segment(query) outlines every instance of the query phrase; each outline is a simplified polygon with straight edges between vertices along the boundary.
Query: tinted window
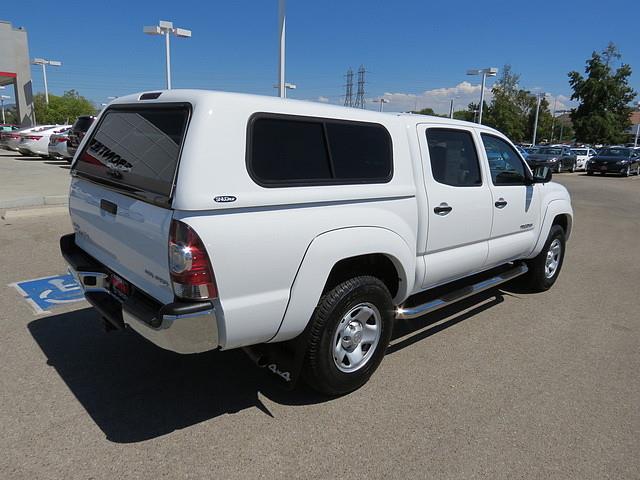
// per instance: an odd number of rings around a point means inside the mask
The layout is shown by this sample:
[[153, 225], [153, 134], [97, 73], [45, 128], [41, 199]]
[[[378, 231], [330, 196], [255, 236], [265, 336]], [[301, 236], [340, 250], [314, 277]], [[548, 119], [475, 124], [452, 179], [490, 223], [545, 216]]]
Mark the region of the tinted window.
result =
[[632, 150], [628, 148], [620, 148], [613, 147], [609, 148], [605, 148], [600, 151], [599, 156], [608, 156], [627, 157], [631, 155]]
[[477, 154], [470, 132], [448, 129], [428, 129], [426, 133], [431, 163], [431, 168], [434, 179], [440, 183], [453, 186], [477, 186], [482, 184]]
[[74, 123], [72, 129], [75, 130], [85, 132], [87, 131], [95, 119], [94, 117], [78, 117], [76, 121]]
[[327, 149], [324, 138], [323, 124], [315, 122], [293, 121], [271, 118], [257, 119], [253, 126], [252, 168], [255, 175], [266, 182], [299, 181], [325, 179], [332, 177]]
[[492, 180], [494, 185], [523, 185], [526, 179], [525, 168], [519, 156], [513, 148], [506, 142], [500, 138], [485, 134], [481, 134], [489, 164]]
[[248, 160], [249, 169], [256, 182], [267, 185], [286, 186], [299, 184], [362, 183], [385, 182], [390, 180], [392, 171], [392, 154], [390, 137], [385, 128], [379, 125], [359, 122], [351, 122], [313, 118], [293, 118], [288, 116], [263, 114], [253, 119], [250, 124]]
[[327, 122], [327, 130], [331, 154], [335, 170], [336, 177], [340, 179], [385, 179], [391, 172], [391, 147], [386, 130], [382, 127], [377, 125], [368, 125], [345, 123]]
[[186, 107], [177, 108], [143, 108], [132, 110], [113, 109], [106, 112], [78, 160], [76, 167], [76, 171], [98, 181], [102, 180], [131, 192], [138, 192], [142, 191], [167, 197], [171, 194], [180, 151], [186, 128], [189, 113]]

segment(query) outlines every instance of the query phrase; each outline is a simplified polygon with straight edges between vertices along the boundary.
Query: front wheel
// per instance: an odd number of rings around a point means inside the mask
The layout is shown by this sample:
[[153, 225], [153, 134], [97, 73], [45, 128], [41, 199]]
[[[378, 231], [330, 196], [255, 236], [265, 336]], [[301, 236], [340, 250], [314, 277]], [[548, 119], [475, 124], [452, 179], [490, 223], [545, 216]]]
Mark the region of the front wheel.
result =
[[348, 393], [365, 384], [381, 362], [391, 337], [393, 325], [393, 306], [391, 296], [384, 283], [372, 276], [359, 276], [343, 282], [322, 296], [312, 316], [304, 373], [305, 381], [314, 389], [324, 394], [334, 396]]
[[590, 170], [588, 170], [587, 173], [587, 175], [592, 176], [594, 172]]
[[625, 177], [629, 177], [630, 173], [630, 168], [628, 165], [621, 173], [622, 176]]
[[572, 164], [569, 170], [570, 173], [574, 173], [576, 170], [576, 163], [572, 163]]
[[550, 231], [546, 242], [541, 252], [533, 259], [527, 262], [529, 267], [527, 278], [529, 288], [534, 291], [544, 291], [549, 289], [554, 284], [558, 277], [563, 263], [565, 251], [566, 241], [565, 233], [562, 227], [558, 225], [553, 225]]
[[561, 173], [562, 171], [562, 165], [560, 161], [558, 161], [556, 168], [556, 173]]

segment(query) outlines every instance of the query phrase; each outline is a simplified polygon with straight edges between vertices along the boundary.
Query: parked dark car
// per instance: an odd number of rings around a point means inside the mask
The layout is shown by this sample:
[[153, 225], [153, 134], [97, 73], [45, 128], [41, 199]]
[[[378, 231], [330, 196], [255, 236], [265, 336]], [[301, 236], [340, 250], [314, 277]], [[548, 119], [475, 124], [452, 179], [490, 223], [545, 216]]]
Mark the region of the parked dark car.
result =
[[571, 152], [571, 149], [567, 146], [548, 146], [546, 147], [541, 147], [536, 153], [530, 154], [526, 160], [529, 165], [532, 169], [542, 166], [547, 166], [554, 172], [559, 173], [566, 170], [570, 172], [575, 172], [577, 165], [577, 156]]
[[599, 153], [588, 161], [586, 168], [588, 175], [593, 175], [594, 172], [598, 172], [604, 175], [608, 173], [615, 173], [624, 176], [628, 176], [632, 174], [640, 175], [640, 152], [633, 148], [625, 147], [605, 147], [599, 151]]
[[70, 130], [68, 135], [67, 148], [68, 154], [73, 158], [80, 143], [88, 130], [95, 120], [96, 116], [79, 116], [74, 123]]

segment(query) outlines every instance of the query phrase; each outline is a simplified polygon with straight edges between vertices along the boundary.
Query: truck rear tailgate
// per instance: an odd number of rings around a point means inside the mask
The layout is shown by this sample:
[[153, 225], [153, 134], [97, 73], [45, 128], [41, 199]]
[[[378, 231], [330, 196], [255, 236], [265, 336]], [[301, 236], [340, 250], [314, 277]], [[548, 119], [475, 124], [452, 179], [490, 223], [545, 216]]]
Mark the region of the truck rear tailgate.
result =
[[[172, 211], [144, 202], [132, 198], [77, 177], [72, 182], [69, 203], [71, 216], [78, 246], [119, 275], [161, 302], [166, 303], [173, 301], [173, 296], [168, 267], [168, 242]], [[115, 214], [111, 213], [115, 204]]]

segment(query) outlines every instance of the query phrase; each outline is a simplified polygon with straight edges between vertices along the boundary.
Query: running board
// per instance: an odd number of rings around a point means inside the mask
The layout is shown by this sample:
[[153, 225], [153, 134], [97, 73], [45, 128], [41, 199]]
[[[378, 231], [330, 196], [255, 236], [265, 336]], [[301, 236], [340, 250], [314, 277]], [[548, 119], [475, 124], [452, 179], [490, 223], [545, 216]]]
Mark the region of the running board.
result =
[[506, 282], [507, 282], [528, 272], [527, 264], [522, 263], [509, 270], [479, 282], [453, 291], [420, 305], [406, 308], [402, 306], [398, 307], [395, 314], [396, 319], [414, 319], [450, 305]]

